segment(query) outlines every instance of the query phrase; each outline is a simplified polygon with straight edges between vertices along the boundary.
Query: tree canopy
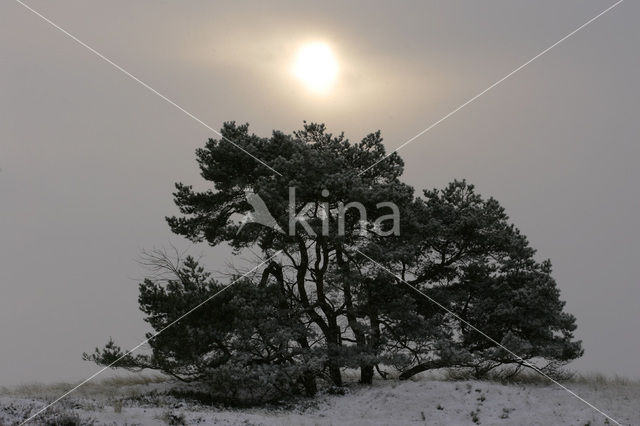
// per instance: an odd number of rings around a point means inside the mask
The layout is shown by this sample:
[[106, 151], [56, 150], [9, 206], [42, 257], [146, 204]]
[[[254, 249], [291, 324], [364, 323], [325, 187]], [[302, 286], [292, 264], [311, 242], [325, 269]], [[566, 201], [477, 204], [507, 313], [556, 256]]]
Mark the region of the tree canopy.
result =
[[[151, 354], [127, 355], [113, 342], [85, 357], [99, 363], [118, 367], [158, 369], [179, 379], [229, 384], [241, 378], [261, 384], [260, 400], [298, 392], [314, 395], [318, 378], [341, 387], [344, 367], [359, 368], [362, 383], [371, 383], [376, 368], [396, 369], [402, 379], [431, 368], [456, 367], [471, 368], [478, 377], [504, 364], [519, 369], [531, 361], [542, 368], [553, 369], [582, 355], [581, 342], [574, 340], [575, 317], [565, 312], [548, 260], [538, 261], [525, 236], [511, 223], [502, 206], [493, 198], [484, 199], [466, 180], [454, 181], [444, 188], [424, 190], [418, 197], [413, 188], [400, 180], [404, 164], [396, 152], [387, 157], [380, 132], [372, 133], [353, 144], [343, 134], [332, 135], [323, 124], [305, 123], [303, 129], [289, 135], [275, 130], [269, 138], [250, 134], [248, 126], [228, 122], [221, 128], [222, 139], [211, 139], [195, 153], [202, 177], [212, 187], [198, 192], [190, 185], [177, 182], [174, 200], [180, 214], [166, 219], [172, 231], [194, 242], [229, 245], [237, 252], [250, 250], [266, 262], [258, 274], [235, 280], [225, 291], [149, 341]], [[150, 277], [140, 285], [139, 303], [152, 329], [162, 330], [194, 306], [228, 286], [212, 279], [194, 258], [172, 259], [157, 251], [148, 258], [151, 264], [170, 275]], [[279, 227], [238, 220], [253, 212], [246, 193], [258, 194]], [[253, 160], [227, 140], [256, 155], [281, 175]], [[356, 200], [361, 208], [343, 208]], [[302, 221], [292, 220], [302, 211]]]

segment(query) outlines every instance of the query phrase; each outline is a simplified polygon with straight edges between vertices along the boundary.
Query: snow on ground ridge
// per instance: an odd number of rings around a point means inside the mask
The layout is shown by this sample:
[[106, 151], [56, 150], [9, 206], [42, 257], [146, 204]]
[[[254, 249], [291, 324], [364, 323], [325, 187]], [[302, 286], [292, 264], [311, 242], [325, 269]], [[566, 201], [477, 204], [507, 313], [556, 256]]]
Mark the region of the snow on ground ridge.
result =
[[[213, 407], [179, 400], [165, 394], [174, 384], [167, 382], [114, 386], [106, 386], [103, 393], [97, 391], [74, 395], [58, 404], [32, 424], [53, 424], [65, 422], [100, 425], [216, 424], [225, 425], [426, 425], [558, 425], [562, 424], [585, 426], [612, 424], [602, 416], [557, 386], [536, 384], [508, 385], [483, 381], [449, 381], [423, 380], [399, 381], [378, 381], [371, 387], [353, 385], [348, 388], [346, 395], [323, 395], [314, 400], [304, 400], [289, 408], [268, 408], [234, 409]], [[573, 383], [570, 388], [623, 424], [640, 424], [640, 383], [597, 382]], [[0, 396], [0, 426], [18, 424], [54, 398], [46, 388], [33, 391], [30, 395], [7, 392]]]

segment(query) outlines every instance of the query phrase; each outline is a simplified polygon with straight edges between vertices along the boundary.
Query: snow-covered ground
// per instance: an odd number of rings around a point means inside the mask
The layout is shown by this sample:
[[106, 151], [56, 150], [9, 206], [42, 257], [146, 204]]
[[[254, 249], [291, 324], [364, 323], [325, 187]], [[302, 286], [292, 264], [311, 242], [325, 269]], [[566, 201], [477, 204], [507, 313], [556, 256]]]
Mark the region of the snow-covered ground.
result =
[[[409, 425], [413, 424], [444, 425], [591, 425], [614, 424], [559, 387], [539, 384], [510, 385], [481, 381], [446, 381], [422, 379], [413, 381], [378, 381], [372, 387], [350, 386], [345, 395], [323, 395], [313, 400], [303, 400], [288, 408], [225, 409], [202, 405], [194, 402], [187, 403], [165, 394], [173, 385], [167, 382], [152, 382], [141, 384], [119, 383], [115, 381], [105, 384], [91, 385], [61, 402], [36, 419], [31, 424], [75, 424], [114, 425], [209, 424], [232, 425]], [[592, 380], [567, 383], [569, 387], [585, 399], [610, 415], [622, 424], [640, 424], [640, 382], [622, 383], [612, 381]], [[52, 387], [33, 386], [4, 391], [0, 396], [0, 426], [17, 424], [63, 392], [64, 386]]]

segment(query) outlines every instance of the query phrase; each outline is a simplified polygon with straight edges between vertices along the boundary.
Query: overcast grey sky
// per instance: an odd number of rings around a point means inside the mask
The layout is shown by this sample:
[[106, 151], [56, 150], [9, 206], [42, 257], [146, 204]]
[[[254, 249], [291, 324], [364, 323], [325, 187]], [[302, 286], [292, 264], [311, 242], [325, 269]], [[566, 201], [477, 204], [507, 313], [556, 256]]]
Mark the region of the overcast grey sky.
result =
[[[170, 234], [163, 217], [175, 213], [171, 197], [174, 181], [200, 183], [193, 151], [214, 134], [62, 34], [18, 4], [8, 0], [0, 5], [0, 385], [82, 379], [98, 367], [80, 360], [81, 353], [104, 343], [110, 335], [127, 348], [139, 343], [147, 329], [137, 308], [137, 281], [145, 272], [135, 261], [142, 248], [189, 244]], [[300, 127], [303, 120], [327, 122], [329, 129], [357, 140], [372, 130], [381, 129], [390, 151], [613, 3], [609, 1], [501, 1], [393, 2], [243, 3], [128, 1], [95, 2], [27, 0], [28, 4], [217, 129], [226, 119], [250, 123], [254, 132], [267, 136], [274, 128], [289, 132]], [[637, 273], [640, 258], [639, 161], [640, 108], [639, 3], [628, 0], [399, 152], [406, 161], [405, 180], [419, 190], [441, 186], [456, 178], [468, 178], [483, 195], [496, 197], [543, 258], [551, 258], [567, 310], [577, 316], [578, 337], [584, 340], [585, 356], [573, 364], [576, 369], [639, 377], [640, 288]], [[321, 39], [333, 47], [341, 70], [334, 88], [324, 96], [313, 95], [291, 78], [288, 68], [299, 43]], [[226, 250], [200, 247], [210, 268], [219, 269], [234, 260]]]

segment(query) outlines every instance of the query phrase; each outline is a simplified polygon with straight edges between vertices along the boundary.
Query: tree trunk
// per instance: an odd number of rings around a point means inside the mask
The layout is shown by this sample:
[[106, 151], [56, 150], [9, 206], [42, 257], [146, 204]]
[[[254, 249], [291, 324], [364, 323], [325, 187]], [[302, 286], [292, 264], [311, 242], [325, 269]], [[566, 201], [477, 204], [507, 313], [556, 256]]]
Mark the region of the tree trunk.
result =
[[400, 380], [406, 380], [414, 375], [424, 371], [440, 368], [450, 367], [452, 366], [440, 360], [434, 361], [428, 361], [424, 363], [419, 364], [401, 373], [399, 377]]
[[[315, 374], [311, 371], [305, 371], [301, 377], [301, 381], [305, 389], [305, 394], [308, 396], [314, 396], [317, 392], [317, 387]], [[307, 338], [304, 336], [300, 336], [297, 340], [301, 347], [306, 349], [310, 348]]]
[[315, 376], [312, 372], [308, 371], [303, 374], [302, 379], [302, 383], [305, 389], [306, 396], [314, 396], [317, 392], [317, 386]]
[[328, 330], [326, 334], [328, 363], [330, 377], [334, 385], [339, 387], [343, 386], [341, 374], [339, 358], [341, 355], [341, 341], [340, 330], [335, 316], [331, 316], [327, 318], [328, 326]]
[[372, 382], [374, 374], [374, 366], [369, 364], [365, 365], [361, 365], [360, 370], [361, 368], [361, 372], [360, 383], [365, 384], [372, 384]]
[[[371, 309], [368, 314], [369, 315], [370, 331], [369, 341], [366, 349], [377, 356], [380, 339], [380, 325], [377, 310]], [[374, 373], [374, 363], [366, 364], [361, 365], [361, 375], [360, 382], [363, 384], [372, 384]], [[371, 300], [371, 296], [369, 293], [369, 300]], [[371, 301], [368, 305], [372, 306]]]
[[343, 385], [342, 379], [341, 376], [341, 371], [339, 365], [333, 361], [328, 361], [330, 362], [329, 367], [329, 371], [330, 377], [332, 381], [335, 386], [342, 387]]

